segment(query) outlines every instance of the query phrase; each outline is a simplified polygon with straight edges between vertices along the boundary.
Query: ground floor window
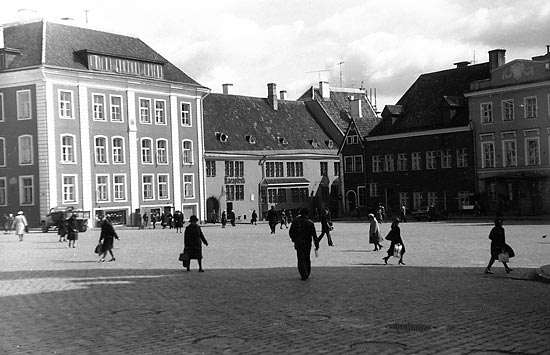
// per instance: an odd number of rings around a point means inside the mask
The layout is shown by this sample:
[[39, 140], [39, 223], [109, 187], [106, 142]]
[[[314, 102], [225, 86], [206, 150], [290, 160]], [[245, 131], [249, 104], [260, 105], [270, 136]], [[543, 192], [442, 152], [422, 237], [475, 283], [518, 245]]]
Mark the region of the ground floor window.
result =
[[427, 192], [427, 198], [428, 206], [437, 206], [438, 199], [437, 192]]
[[400, 206], [405, 206], [407, 209], [409, 205], [409, 196], [408, 192], [400, 192], [399, 195]]
[[359, 186], [358, 188], [357, 186], [358, 196], [358, 205], [361, 206], [366, 206], [367, 204], [367, 190], [365, 186]]
[[422, 197], [422, 192], [413, 192], [413, 208], [415, 209], [419, 209], [422, 205], [423, 198]]
[[466, 206], [470, 204], [469, 197], [470, 197], [470, 193], [467, 191], [459, 191], [458, 194], [458, 208], [461, 209], [464, 207], [462, 206]]

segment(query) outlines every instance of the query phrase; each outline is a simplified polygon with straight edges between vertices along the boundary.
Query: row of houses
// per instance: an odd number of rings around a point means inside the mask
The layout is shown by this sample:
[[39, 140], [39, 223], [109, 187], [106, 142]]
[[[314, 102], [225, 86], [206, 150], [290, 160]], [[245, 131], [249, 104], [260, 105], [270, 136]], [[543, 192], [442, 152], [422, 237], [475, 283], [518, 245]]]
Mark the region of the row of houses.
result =
[[524, 212], [549, 211], [547, 178], [549, 162], [549, 126], [548, 55], [505, 64], [503, 50], [492, 51], [489, 63], [470, 65], [461, 61], [454, 69], [421, 75], [396, 105], [386, 106], [379, 116], [363, 89], [332, 88], [325, 82], [306, 90], [297, 100], [288, 100], [285, 90], [277, 92], [276, 83], [268, 83], [266, 97], [260, 98], [232, 94], [232, 85], [224, 84], [221, 94], [211, 92], [137, 38], [44, 20], [0, 26], [0, 214], [24, 211], [33, 226], [38, 224], [51, 207], [62, 206], [91, 211], [92, 216], [112, 215], [119, 224], [132, 224], [136, 214], [182, 211], [186, 217], [195, 214], [203, 221], [214, 221], [222, 211], [233, 211], [239, 220], [248, 220], [254, 210], [262, 217], [273, 206], [278, 210], [308, 207], [313, 211], [328, 207], [335, 216], [371, 211], [380, 203], [395, 211], [404, 204], [410, 210], [430, 203], [449, 212], [458, 211], [477, 202], [487, 210], [499, 208]]

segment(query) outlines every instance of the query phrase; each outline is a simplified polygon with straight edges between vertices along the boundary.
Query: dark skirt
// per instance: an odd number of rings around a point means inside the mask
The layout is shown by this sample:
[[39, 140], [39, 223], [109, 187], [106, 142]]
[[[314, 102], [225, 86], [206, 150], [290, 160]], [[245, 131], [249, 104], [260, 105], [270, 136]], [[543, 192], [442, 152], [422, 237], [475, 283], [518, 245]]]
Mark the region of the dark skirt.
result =
[[114, 237], [112, 236], [108, 236], [110, 237], [104, 237], [102, 243], [102, 247], [101, 251], [102, 253], [107, 252], [112, 249], [113, 249], [114, 241]]
[[491, 244], [491, 257], [495, 259], [498, 259], [498, 255], [503, 252], [508, 254], [509, 258], [511, 258], [515, 256], [515, 252], [514, 251], [508, 244], [492, 243]]

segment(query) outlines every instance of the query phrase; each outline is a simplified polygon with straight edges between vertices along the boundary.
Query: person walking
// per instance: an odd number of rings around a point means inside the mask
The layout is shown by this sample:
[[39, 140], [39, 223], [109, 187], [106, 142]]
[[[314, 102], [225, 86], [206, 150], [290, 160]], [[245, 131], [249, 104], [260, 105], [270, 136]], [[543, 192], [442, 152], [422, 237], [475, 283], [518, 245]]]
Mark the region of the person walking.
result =
[[319, 240], [318, 240], [314, 223], [308, 219], [308, 212], [307, 208], [301, 208], [299, 217], [292, 222], [289, 231], [289, 235], [294, 245], [297, 255], [297, 262], [298, 270], [301, 276], [301, 280], [305, 281], [309, 278], [311, 271], [311, 261], [310, 257], [312, 242], [315, 244], [315, 250], [319, 250]]
[[407, 222], [406, 215], [406, 206], [404, 205], [402, 205], [400, 209], [400, 217], [402, 222], [405, 223]]
[[[399, 225], [400, 221], [398, 218], [395, 218], [392, 223], [390, 231], [386, 237], [386, 240], [389, 240], [391, 243], [389, 248], [387, 252], [389, 254], [383, 258], [386, 265], [388, 260], [391, 256], [399, 256], [399, 265], [406, 265], [403, 261], [403, 257], [405, 252], [405, 247], [400, 233], [400, 229]], [[395, 255], [395, 248], [397, 245], [401, 245], [400, 255]]]
[[11, 228], [10, 220], [7, 214], [5, 213], [4, 212], [2, 222], [3, 224], [4, 234], [8, 234]]
[[77, 216], [76, 214], [72, 214], [70, 218], [67, 221], [67, 233], [68, 247], [76, 248], [76, 242], [78, 239], [78, 232], [77, 219], [76, 221]]
[[156, 226], [157, 220], [158, 218], [156, 213], [152, 213], [151, 216], [151, 222], [154, 230], [155, 228], [156, 230]]
[[57, 225], [59, 238], [59, 242], [65, 242], [66, 240], [67, 229], [66, 222], [64, 216], [60, 216], [62, 217], [60, 218]]
[[14, 219], [14, 221], [12, 227], [15, 230], [15, 234], [19, 236], [19, 242], [22, 242], [27, 229], [28, 223], [26, 218], [24, 215], [23, 211], [18, 211], [17, 215]]
[[333, 246], [333, 242], [332, 241], [330, 232], [332, 229], [332, 225], [331, 216], [330, 212], [328, 208], [325, 208], [321, 213], [320, 217], [321, 225], [322, 231], [321, 229], [321, 234], [318, 239], [320, 242], [326, 233], [328, 244], [328, 246]]
[[111, 259], [108, 261], [115, 261], [116, 259], [114, 254], [112, 250], [114, 245], [114, 239], [120, 240], [108, 216], [105, 216], [101, 226], [101, 231], [99, 241], [102, 245], [99, 257], [99, 262], [104, 262], [108, 252], [111, 256]]
[[280, 227], [280, 229], [282, 229], [284, 225], [287, 229], [288, 228], [288, 224], [287, 219], [286, 209], [283, 208], [281, 212]]
[[257, 225], [257, 220], [258, 216], [256, 210], [253, 210], [251, 217], [251, 224], [256, 225]]
[[178, 210], [177, 212], [176, 210], [173, 216], [174, 224], [174, 228], [176, 229], [176, 233], [182, 232], [182, 230], [184, 223], [184, 216], [182, 212]]
[[229, 219], [232, 226], [235, 227], [236, 218], [235, 213], [232, 209], [229, 213]]
[[[201, 228], [197, 224], [198, 218], [194, 215], [192, 215], [189, 220], [190, 224], [186, 228], [184, 234], [184, 249], [183, 253], [187, 255], [189, 260], [194, 259], [198, 260], [199, 272], [204, 272], [202, 265], [202, 244], [209, 245], [203, 234]], [[186, 269], [190, 272], [190, 265], [188, 262]]]
[[271, 234], [275, 234], [276, 225], [278, 224], [277, 212], [276, 211], [274, 207], [275, 206], [271, 206], [271, 209], [268, 211], [267, 218], [270, 228], [271, 232]]
[[149, 222], [149, 218], [146, 212], [144, 212], [142, 219], [143, 217], [143, 229], [147, 229], [149, 228], [148, 224]]
[[377, 251], [382, 249], [383, 246], [379, 243], [382, 241], [380, 229], [380, 226], [377, 220], [374, 215], [375, 214], [370, 213], [369, 215], [368, 213], [368, 219], [370, 224], [369, 233], [369, 242], [370, 244], [374, 244], [374, 250], [372, 251]]
[[[500, 217], [494, 220], [494, 227], [490, 230], [489, 238], [491, 241], [490, 251], [491, 257], [487, 267], [486, 266], [485, 273], [488, 274], [493, 274], [491, 268], [495, 261], [499, 259], [499, 255], [505, 253], [508, 255], [508, 258], [514, 257], [515, 253], [511, 247], [506, 243], [505, 238], [505, 231], [503, 227], [503, 221]], [[509, 273], [514, 270], [509, 267], [506, 261], [502, 260], [501, 261], [505, 267], [506, 273]]]
[[222, 228], [225, 228], [227, 223], [227, 214], [225, 210], [222, 213], [221, 220]]

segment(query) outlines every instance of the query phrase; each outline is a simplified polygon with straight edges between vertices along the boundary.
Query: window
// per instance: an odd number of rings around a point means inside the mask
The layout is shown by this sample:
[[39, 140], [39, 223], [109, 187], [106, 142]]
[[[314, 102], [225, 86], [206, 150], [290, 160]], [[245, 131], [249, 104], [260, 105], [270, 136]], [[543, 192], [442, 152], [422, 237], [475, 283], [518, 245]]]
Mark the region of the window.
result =
[[320, 175], [323, 176], [328, 176], [328, 163], [326, 162], [320, 162]]
[[95, 160], [96, 164], [107, 164], [107, 139], [104, 137], [95, 137], [94, 141], [95, 147]]
[[59, 114], [60, 118], [65, 119], [70, 119], [74, 118], [73, 113], [73, 103], [72, 96], [73, 92], [71, 91], [64, 91], [60, 90], [58, 94], [59, 100]]
[[122, 137], [113, 137], [112, 140], [112, 160], [114, 164], [122, 164], [125, 162], [124, 153], [124, 141]]
[[528, 138], [525, 140], [526, 154], [526, 165], [531, 166], [541, 165], [540, 164], [540, 157], [539, 142], [539, 138], [537, 137], [535, 138]]
[[216, 175], [216, 161], [210, 160], [206, 160], [206, 176], [209, 177], [215, 177]]
[[267, 190], [268, 196], [268, 203], [276, 203], [278, 202], [277, 195], [277, 190], [275, 189], [269, 189]]
[[184, 140], [183, 143], [183, 164], [190, 165], [194, 164], [193, 163], [193, 150], [192, 141], [188, 140]]
[[146, 174], [142, 175], [142, 196], [143, 200], [150, 200], [154, 199], [153, 184], [153, 175], [144, 175]]
[[365, 186], [359, 186], [357, 187], [358, 195], [358, 205], [361, 206], [366, 206], [367, 204], [367, 190]]
[[422, 197], [422, 192], [413, 192], [413, 209], [417, 210], [418, 209], [422, 206], [423, 196]]
[[165, 200], [169, 198], [169, 189], [168, 180], [169, 178], [167, 174], [160, 174], [157, 176], [158, 182], [157, 190], [158, 192], [158, 199], [161, 200]]
[[21, 91], [17, 91], [16, 97], [17, 103], [17, 119], [21, 120], [32, 119], [31, 112], [31, 94], [30, 90], [23, 90]]
[[378, 186], [377, 183], [370, 183], [369, 186], [369, 193], [371, 197], [375, 197], [379, 196]]
[[4, 177], [0, 177], [0, 206], [7, 206], [7, 179]]
[[166, 124], [165, 105], [165, 101], [163, 100], [155, 100], [155, 123], [164, 125]]
[[436, 169], [436, 152], [434, 151], [427, 151], [426, 154], [426, 169], [432, 169], [430, 170]]
[[111, 114], [111, 121], [116, 122], [121, 122], [123, 121], [122, 112], [122, 97], [120, 96], [111, 96], [110, 98], [111, 104], [110, 102]]
[[427, 192], [427, 196], [428, 206], [432, 206], [430, 205], [436, 206], [438, 198], [437, 197], [437, 193], [435, 192]]
[[412, 170], [421, 170], [421, 156], [420, 152], [412, 152], [411, 155], [411, 166]]
[[121, 174], [114, 174], [113, 176], [113, 180], [114, 200], [117, 201], [125, 201], [126, 199], [126, 176]]
[[0, 138], [0, 167], [5, 167], [6, 165], [6, 147], [5, 138]]
[[77, 190], [76, 192], [77, 184], [76, 186], [77, 179], [76, 175], [62, 175], [62, 197], [63, 203], [77, 203]]
[[353, 156], [345, 156], [344, 159], [344, 172], [346, 173], [350, 173], [354, 171]]
[[535, 96], [531, 96], [533, 97], [528, 97], [524, 98], [524, 114], [526, 119], [537, 118], [538, 116], [537, 97]]
[[491, 202], [496, 202], [497, 200], [497, 196], [496, 183], [494, 182], [490, 182], [487, 189], [488, 200]]
[[96, 201], [98, 202], [102, 202], [109, 201], [109, 176], [107, 175], [96, 175]]
[[341, 176], [341, 166], [340, 162], [334, 162], [334, 176], [339, 176], [337, 177]]
[[359, 142], [359, 136], [357, 135], [349, 135], [346, 140], [346, 144], [358, 144]]
[[141, 141], [141, 160], [143, 164], [151, 164], [153, 163], [152, 156], [152, 140], [147, 138], [143, 138]]
[[406, 171], [407, 169], [408, 161], [407, 154], [405, 153], [400, 153], [398, 154], [397, 163], [397, 170], [400, 171]]
[[97, 94], [93, 94], [93, 120], [98, 121], [105, 121], [105, 96], [103, 95]]
[[495, 151], [494, 142], [483, 142], [481, 143], [482, 163], [482, 168], [496, 167], [495, 166]]
[[75, 137], [71, 135], [62, 135], [61, 138], [61, 162], [64, 163], [76, 163], [75, 150]]
[[458, 198], [458, 208], [461, 209], [465, 206], [470, 204], [469, 198], [470, 196], [470, 192], [466, 191], [459, 191], [457, 196]]
[[181, 110], [180, 112], [181, 118], [181, 124], [185, 126], [191, 126], [191, 105], [188, 103], [182, 102], [180, 106]]
[[184, 193], [184, 198], [194, 198], [194, 184], [193, 182], [194, 178], [193, 174], [185, 174], [183, 175]]
[[226, 161], [225, 164], [225, 177], [243, 177], [244, 175], [244, 162], [242, 161]]
[[19, 160], [19, 165], [33, 165], [33, 143], [31, 135], [23, 135], [18, 138]]
[[3, 122], [4, 120], [4, 100], [3, 95], [4, 94], [0, 93], [0, 122]]
[[444, 168], [450, 168], [452, 167], [451, 162], [452, 159], [451, 154], [451, 150], [447, 149], [448, 150], [442, 150], [441, 153], [441, 167]]
[[151, 122], [151, 101], [150, 99], [146, 99], [140, 98], [139, 103], [139, 108], [140, 122], [143, 124], [150, 124]]
[[502, 103], [502, 121], [510, 121], [514, 120], [514, 100], [503, 100]]
[[517, 162], [516, 141], [514, 140], [504, 140], [502, 141], [503, 149], [503, 165], [504, 167], [508, 167], [517, 166]]
[[[290, 190], [291, 194], [291, 198], [292, 202], [304, 202], [308, 201], [309, 197], [309, 192], [308, 188], [291, 188]], [[269, 192], [270, 191], [277, 191], [275, 190], [268, 190], [268, 194]]]
[[468, 166], [467, 157], [467, 148], [459, 148], [456, 150], [457, 158], [457, 167], [461, 168], [466, 167]]
[[384, 171], [391, 172], [395, 171], [394, 170], [394, 159], [393, 155], [389, 154], [386, 154], [384, 158]]
[[[225, 185], [226, 195], [226, 199], [229, 201], [244, 201], [244, 185], [238, 184], [236, 185]], [[286, 202], [286, 196], [284, 199], [285, 201], [278, 201], [281, 202]], [[281, 197], [281, 195], [278, 196]]]
[[361, 155], [357, 155], [353, 157], [354, 159], [354, 171], [357, 172], [363, 172], [363, 156]]
[[284, 174], [283, 167], [283, 162], [267, 162], [265, 163], [266, 169], [266, 177], [284, 177], [283, 172]]
[[302, 177], [303, 175], [303, 162], [287, 162], [287, 176], [290, 177]]
[[409, 204], [409, 197], [408, 192], [399, 192], [399, 196], [400, 206], [405, 206], [405, 208], [408, 208]]
[[157, 164], [164, 165], [168, 164], [168, 154], [167, 150], [168, 144], [167, 140], [162, 139], [158, 139], [160, 140], [157, 140]]
[[482, 103], [481, 106], [481, 123], [484, 124], [489, 124], [493, 123], [492, 104], [493, 103]]
[[381, 158], [379, 155], [376, 155], [372, 156], [372, 169], [373, 173], [380, 172], [381, 172]]

